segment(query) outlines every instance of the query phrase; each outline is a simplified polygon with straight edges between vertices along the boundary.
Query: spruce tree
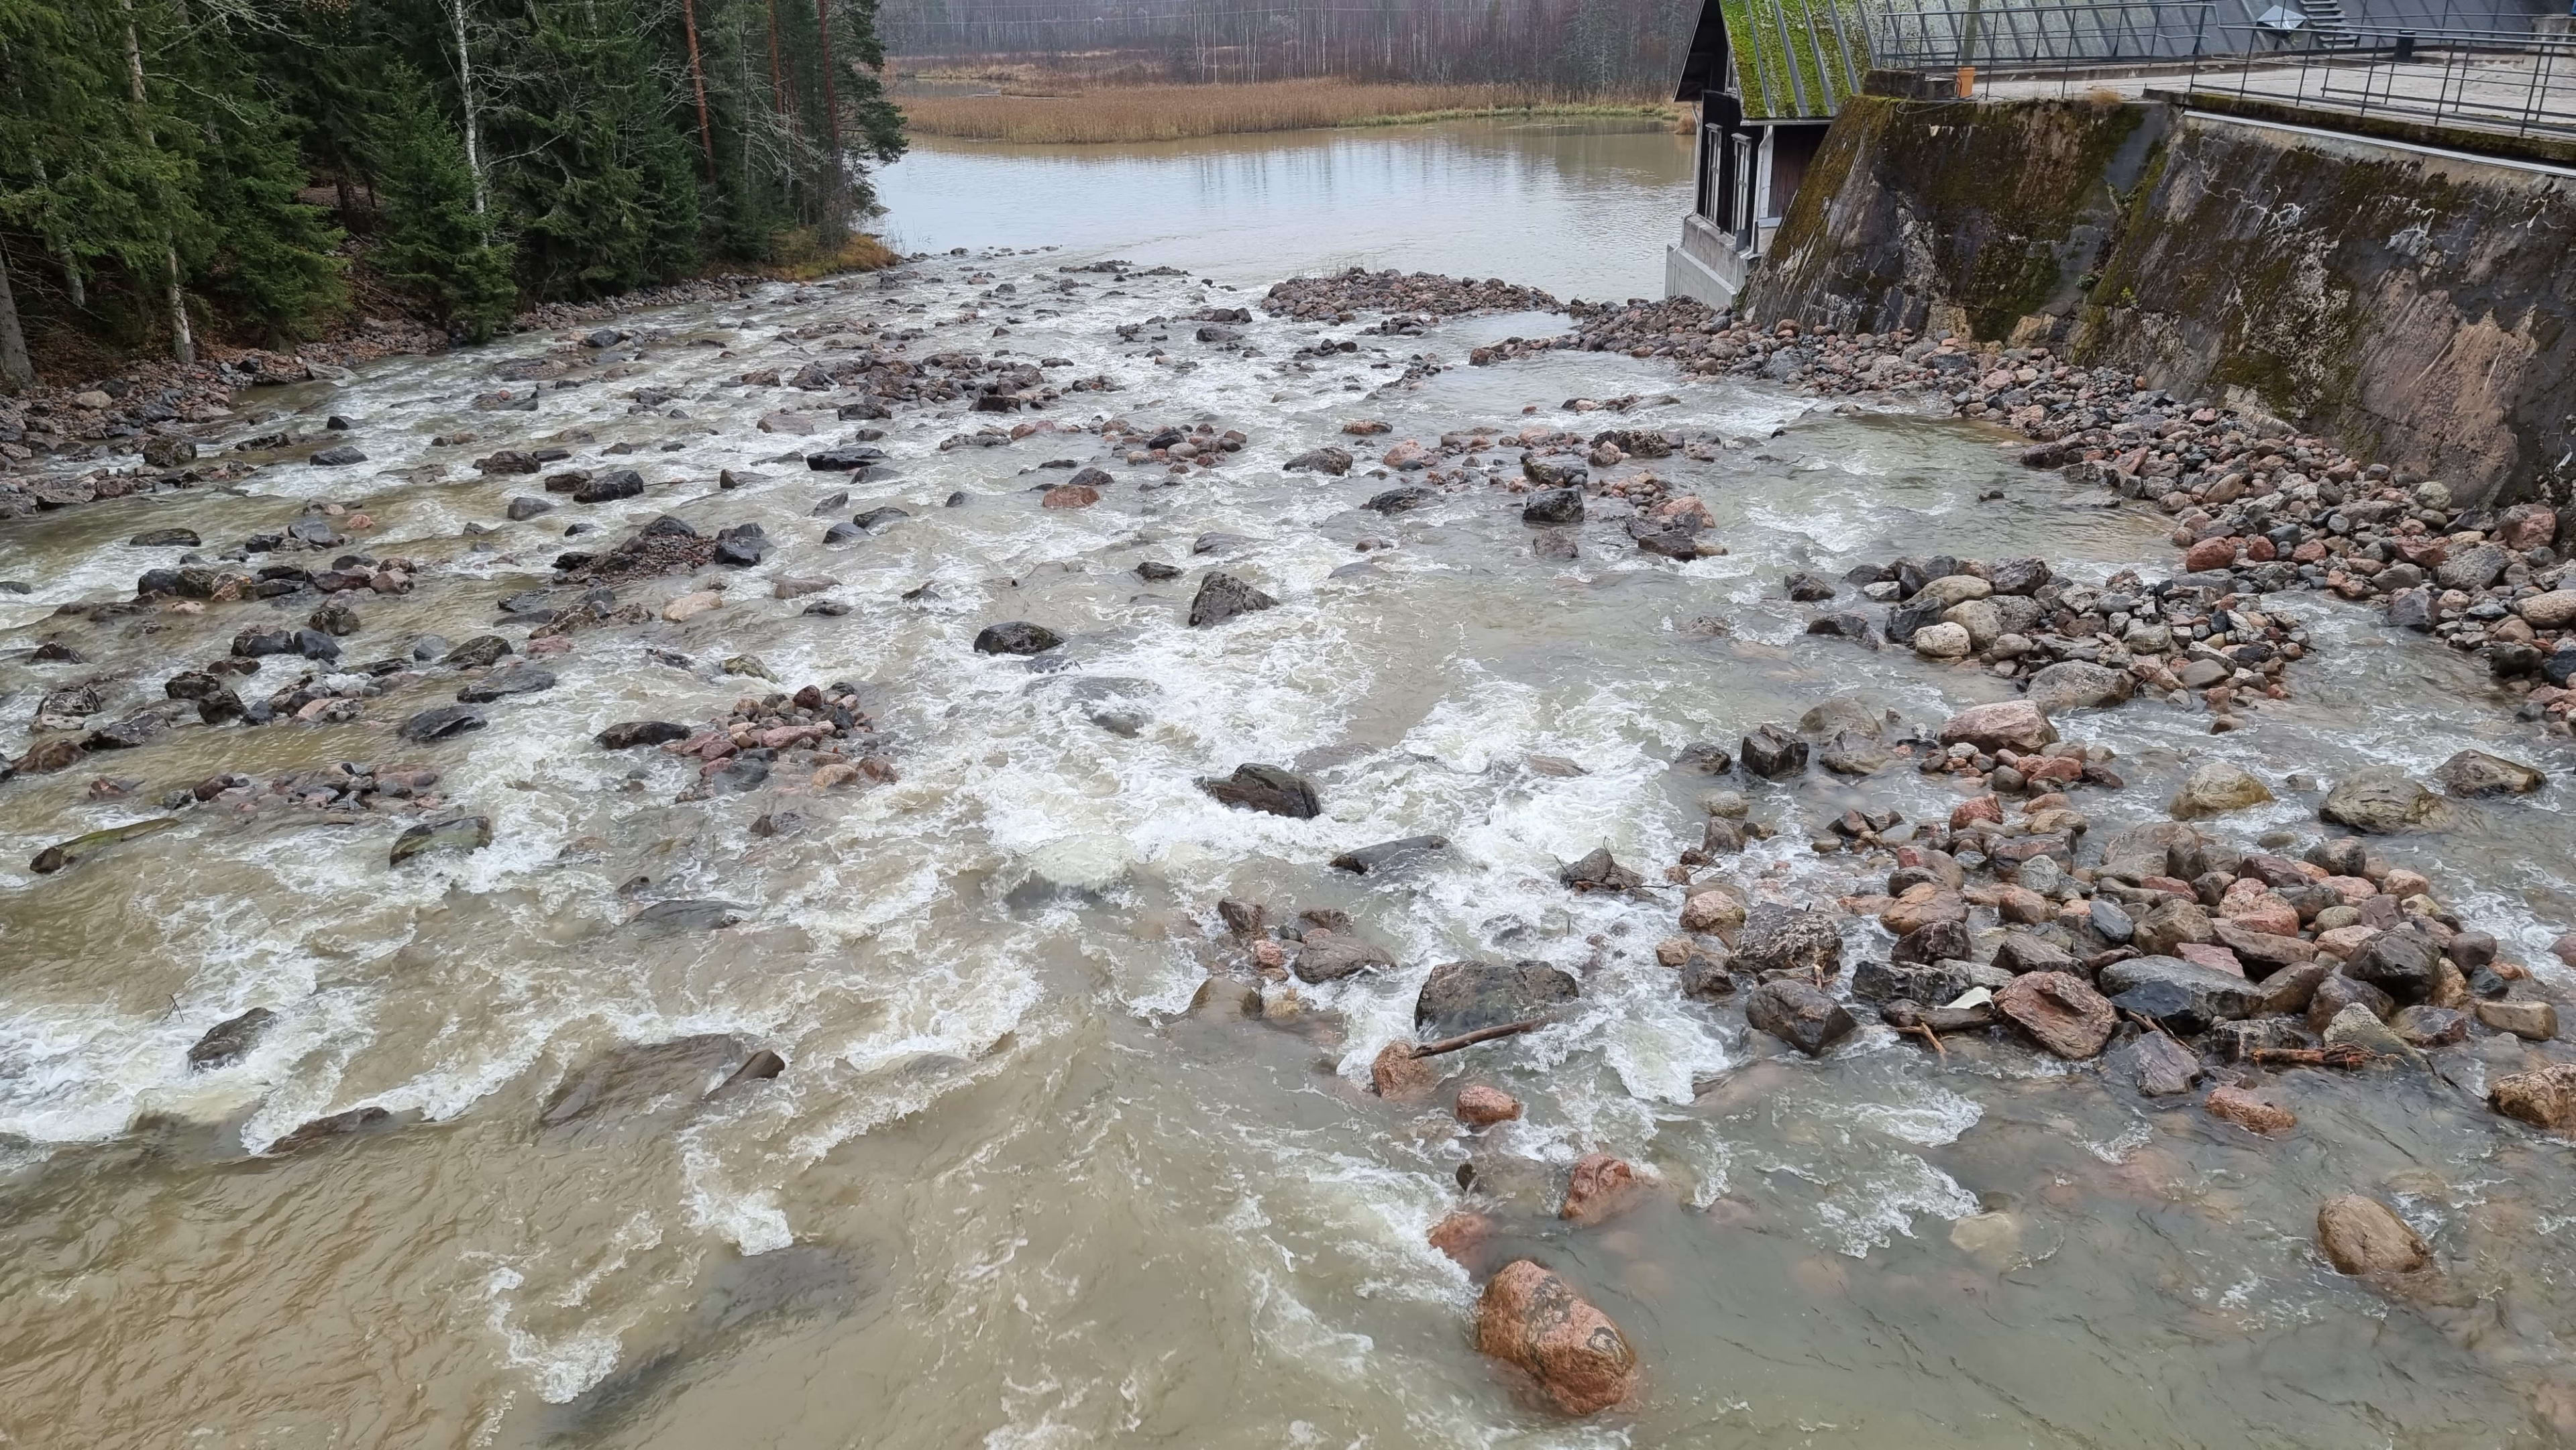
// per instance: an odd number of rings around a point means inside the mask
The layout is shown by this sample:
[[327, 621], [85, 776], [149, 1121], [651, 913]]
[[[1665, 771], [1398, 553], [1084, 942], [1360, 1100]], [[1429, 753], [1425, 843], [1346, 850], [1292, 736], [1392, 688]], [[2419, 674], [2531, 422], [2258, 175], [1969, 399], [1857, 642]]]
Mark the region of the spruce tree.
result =
[[485, 341], [510, 318], [516, 298], [510, 246], [496, 240], [494, 219], [474, 210], [473, 182], [460, 139], [442, 119], [427, 80], [408, 65], [391, 61], [383, 74], [382, 104], [367, 117], [366, 161], [383, 217], [369, 260], [384, 280], [422, 300], [439, 321], [474, 341]]

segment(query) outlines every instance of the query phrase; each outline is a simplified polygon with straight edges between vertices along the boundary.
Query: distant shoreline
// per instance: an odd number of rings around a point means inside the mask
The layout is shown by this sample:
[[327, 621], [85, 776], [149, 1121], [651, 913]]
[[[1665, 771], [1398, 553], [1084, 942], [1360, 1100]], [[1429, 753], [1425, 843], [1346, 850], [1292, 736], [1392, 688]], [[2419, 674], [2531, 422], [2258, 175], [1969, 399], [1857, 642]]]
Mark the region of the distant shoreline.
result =
[[1053, 94], [922, 95], [897, 97], [912, 135], [1031, 144], [1129, 143], [1308, 129], [1385, 126], [1469, 119], [1565, 118], [1584, 119], [1630, 118], [1674, 123], [1681, 109], [1665, 101], [1549, 97], [1522, 87], [1362, 84], [1325, 79], [1193, 85], [1112, 85]]

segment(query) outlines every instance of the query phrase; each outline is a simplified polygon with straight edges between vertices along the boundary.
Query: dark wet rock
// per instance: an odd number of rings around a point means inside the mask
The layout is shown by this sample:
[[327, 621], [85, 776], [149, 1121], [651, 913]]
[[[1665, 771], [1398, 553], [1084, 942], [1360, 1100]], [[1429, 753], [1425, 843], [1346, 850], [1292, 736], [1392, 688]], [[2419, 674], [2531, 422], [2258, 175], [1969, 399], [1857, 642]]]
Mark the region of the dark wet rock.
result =
[[1812, 983], [1789, 976], [1763, 982], [1747, 997], [1746, 1014], [1749, 1026], [1784, 1040], [1809, 1056], [1819, 1056], [1857, 1025], [1841, 1004]]
[[1838, 591], [1833, 581], [1809, 571], [1795, 571], [1784, 580], [1784, 590], [1788, 598], [1797, 602], [1819, 602], [1832, 599]]
[[1321, 812], [1314, 786], [1303, 778], [1276, 767], [1253, 762], [1239, 765], [1229, 778], [1199, 778], [1197, 787], [1226, 805], [1300, 819], [1311, 819]]
[[1842, 941], [1835, 917], [1821, 909], [1792, 907], [1784, 903], [1766, 902], [1752, 906], [1735, 942], [1736, 962], [1741, 969], [1763, 976], [1787, 974], [1817, 979], [1833, 975], [1840, 968]]
[[1806, 629], [1806, 634], [1832, 636], [1848, 639], [1874, 649], [1878, 648], [1878, 634], [1865, 616], [1855, 612], [1846, 611], [1824, 615], [1810, 622]]
[[510, 521], [519, 522], [531, 519], [554, 510], [556, 506], [551, 500], [530, 496], [518, 496], [510, 499], [506, 507], [506, 516]]
[[1579, 523], [1585, 518], [1585, 499], [1583, 491], [1577, 487], [1542, 490], [1529, 496], [1524, 505], [1522, 516], [1524, 523], [1547, 525]]
[[703, 778], [710, 791], [735, 793], [747, 792], [765, 783], [771, 772], [770, 762], [750, 754], [738, 754], [724, 760], [714, 771]]
[[1383, 491], [1373, 496], [1360, 506], [1364, 509], [1389, 516], [1418, 509], [1438, 501], [1441, 496], [1438, 490], [1427, 486], [1411, 485]]
[[1628, 1398], [1635, 1386], [1637, 1356], [1617, 1326], [1555, 1273], [1528, 1259], [1508, 1263], [1483, 1289], [1477, 1312], [1475, 1340], [1478, 1351], [1512, 1365], [1531, 1378], [1559, 1411], [1580, 1417], [1609, 1408]]
[[1765, 723], [1741, 739], [1738, 753], [1746, 772], [1767, 779], [1781, 779], [1804, 771], [1808, 761], [1808, 744], [1782, 725]]
[[308, 618], [308, 623], [311, 628], [333, 636], [344, 637], [357, 633], [363, 625], [357, 610], [347, 603], [335, 600], [323, 604], [316, 608]]
[[2054, 572], [2044, 560], [2034, 557], [2022, 557], [1998, 562], [1988, 569], [1987, 576], [1995, 594], [2005, 596], [2032, 596], [2052, 581]]
[[869, 469], [886, 461], [887, 456], [882, 449], [866, 445], [850, 444], [831, 447], [806, 455], [808, 470], [847, 472]]
[[746, 523], [719, 531], [716, 537], [713, 552], [714, 562], [736, 567], [751, 567], [760, 564], [773, 546], [757, 523]]
[[1337, 447], [1325, 446], [1302, 453], [1289, 460], [1283, 467], [1288, 471], [1316, 472], [1338, 477], [1347, 474], [1353, 464], [1353, 456], [1346, 450]]
[[2456, 753], [2432, 773], [2448, 795], [2457, 798], [2474, 798], [2510, 794], [2527, 794], [2539, 790], [2547, 779], [2541, 770], [2479, 750], [2469, 749]]
[[[852, 518], [853, 524], [872, 533], [882, 528], [911, 517], [909, 511], [893, 506], [881, 506], [861, 512]], [[1076, 474], [1076, 481], [1080, 480], [1082, 475]]]
[[673, 722], [644, 720], [617, 723], [606, 728], [595, 737], [595, 742], [604, 748], [616, 750], [667, 743], [685, 739], [692, 733], [687, 727]]
[[1995, 993], [1994, 1004], [1998, 1014], [2013, 1022], [2053, 1055], [2070, 1060], [2085, 1060], [2100, 1054], [2118, 1020], [2111, 1003], [2079, 976], [2061, 972], [2043, 971], [2018, 975], [2010, 985]]
[[135, 535], [128, 541], [130, 545], [138, 547], [173, 547], [193, 548], [201, 546], [202, 540], [194, 530], [174, 527], [144, 531]]
[[309, 461], [316, 466], [335, 467], [352, 465], [366, 461], [367, 455], [352, 445], [338, 445], [318, 451], [311, 455]]
[[511, 696], [538, 692], [553, 688], [557, 681], [553, 672], [523, 662], [491, 673], [461, 688], [456, 698], [463, 703], [487, 703]]
[[620, 469], [599, 474], [578, 485], [571, 493], [572, 501], [581, 504], [593, 504], [614, 501], [639, 496], [645, 491], [645, 482], [638, 470]]
[[90, 832], [44, 849], [31, 858], [30, 869], [39, 874], [50, 874], [97, 855], [108, 847], [173, 828], [179, 824], [175, 817], [160, 817]]
[[1970, 930], [1963, 919], [1935, 919], [1915, 927], [1900, 937], [1891, 948], [1891, 960], [1898, 964], [1927, 964], [1953, 960], [1972, 960], [1974, 951]]
[[439, 660], [451, 650], [452, 646], [442, 635], [424, 634], [415, 639], [410, 652], [413, 660], [425, 662]]
[[705, 1099], [745, 1064], [752, 1051], [742, 1040], [726, 1034], [705, 1034], [645, 1045], [623, 1046], [613, 1049], [575, 1074], [551, 1097], [538, 1116], [541, 1128], [557, 1129], [591, 1120], [611, 1122], [689, 1107]]
[[2023, 931], [2007, 931], [1998, 943], [1994, 956], [1994, 965], [2016, 974], [2043, 971], [2076, 973], [2079, 969], [2076, 958], [2064, 948], [2041, 937]]
[[425, 710], [410, 717], [397, 729], [400, 737], [415, 744], [449, 738], [484, 727], [487, 723], [486, 718], [478, 712], [461, 705], [451, 705]]
[[1213, 571], [1204, 576], [1191, 606], [1187, 622], [1194, 627], [1212, 626], [1243, 614], [1277, 607], [1278, 600], [1231, 575]]
[[1426, 835], [1398, 839], [1366, 846], [1336, 856], [1330, 863], [1333, 868], [1363, 875], [1392, 871], [1414, 863], [1426, 856], [1446, 851], [1450, 844], [1444, 835]]
[[1362, 971], [1391, 970], [1396, 966], [1393, 957], [1383, 948], [1346, 932], [1311, 929], [1304, 934], [1291, 969], [1300, 980], [1313, 984], [1340, 980]]
[[391, 847], [390, 864], [398, 866], [419, 856], [435, 853], [467, 853], [489, 845], [493, 836], [491, 820], [487, 816], [471, 815], [413, 825], [402, 832]]
[[244, 705], [236, 693], [210, 673], [185, 670], [165, 682], [164, 689], [168, 698], [195, 703], [202, 723], [213, 725], [244, 716]]
[[191, 1070], [211, 1070], [230, 1065], [249, 1052], [279, 1017], [271, 1008], [255, 1007], [213, 1027], [188, 1049], [186, 1057]]
[[2367, 766], [2334, 785], [2319, 810], [2320, 819], [2368, 834], [2390, 834], [2438, 827], [2442, 821], [2442, 801], [2397, 765]]
[[1180, 577], [1184, 571], [1176, 566], [1159, 561], [1147, 560], [1137, 564], [1135, 571], [1140, 578], [1148, 582], [1166, 582]]
[[2320, 1250], [2339, 1273], [2356, 1276], [2384, 1276], [2406, 1274], [2427, 1268], [2432, 1262], [2431, 1249], [2421, 1236], [2384, 1203], [2363, 1195], [2349, 1194], [2329, 1199], [2318, 1210], [2316, 1232]]
[[984, 627], [976, 637], [973, 647], [979, 653], [996, 654], [1037, 655], [1056, 648], [1063, 643], [1062, 637], [1043, 626], [1024, 621], [1011, 621]]
[[1579, 997], [1579, 987], [1574, 977], [1541, 961], [1523, 961], [1502, 965], [1468, 959], [1435, 967], [1417, 994], [1414, 1017], [1417, 1038], [1431, 1041], [1491, 1027], [1550, 1016], [1556, 1008]]
[[651, 932], [675, 932], [715, 930], [731, 926], [744, 918], [744, 908], [722, 901], [681, 899], [657, 902], [645, 908], [630, 919], [628, 925]]
[[2341, 969], [2345, 976], [2377, 987], [2401, 1004], [2426, 1001], [2440, 979], [2441, 946], [2419, 928], [2407, 927], [2381, 932], [2354, 954]]
[[2137, 1012], [2182, 1035], [2195, 1035], [2219, 1021], [2250, 1016], [2260, 1009], [2263, 996], [2261, 988], [2241, 977], [2172, 957], [2147, 954], [2103, 966], [2096, 981], [2120, 1009]]
[[1560, 871], [1560, 880], [1565, 886], [1578, 891], [1627, 891], [1643, 885], [1643, 877], [1636, 872], [1617, 863], [1608, 849], [1602, 846]]
[[1862, 963], [1852, 974], [1852, 995], [1867, 1001], [1909, 1000], [1940, 1006], [1951, 1002], [1978, 986], [1997, 991], [2010, 984], [2011, 974], [2001, 969], [1982, 966], [1972, 961], [1954, 958], [1930, 962]]
[[[470, 638], [447, 651], [441, 660], [444, 665], [460, 668], [476, 668], [489, 667], [513, 652], [509, 640], [497, 634], [487, 634]], [[424, 638], [424, 644], [436, 638], [431, 636]]]

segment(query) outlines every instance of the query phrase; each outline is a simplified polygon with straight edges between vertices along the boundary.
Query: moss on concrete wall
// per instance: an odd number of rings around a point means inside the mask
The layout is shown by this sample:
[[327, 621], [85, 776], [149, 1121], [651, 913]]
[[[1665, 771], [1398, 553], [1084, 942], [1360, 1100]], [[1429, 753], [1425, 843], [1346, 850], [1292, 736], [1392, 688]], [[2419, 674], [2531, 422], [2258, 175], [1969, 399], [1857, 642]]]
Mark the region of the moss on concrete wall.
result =
[[2224, 396], [2332, 435], [2366, 455], [2502, 498], [2544, 495], [2564, 502], [2576, 488], [2576, 179], [2555, 172], [2133, 104], [1928, 102], [1858, 96], [1834, 123], [1746, 298], [1747, 315], [1872, 331], [1936, 326], [1991, 340], [2062, 343], [2081, 361], [2124, 364], [2182, 395]]
[[2134, 176], [2162, 122], [2158, 109], [2077, 101], [1982, 103], [1909, 101], [1866, 95], [1852, 99], [1837, 118], [1784, 220], [1748, 301], [1751, 310], [1879, 331], [1929, 323], [1935, 305], [1952, 310], [1977, 337], [2008, 337], [2031, 315], [2070, 315], [2118, 212], [2122, 175]]

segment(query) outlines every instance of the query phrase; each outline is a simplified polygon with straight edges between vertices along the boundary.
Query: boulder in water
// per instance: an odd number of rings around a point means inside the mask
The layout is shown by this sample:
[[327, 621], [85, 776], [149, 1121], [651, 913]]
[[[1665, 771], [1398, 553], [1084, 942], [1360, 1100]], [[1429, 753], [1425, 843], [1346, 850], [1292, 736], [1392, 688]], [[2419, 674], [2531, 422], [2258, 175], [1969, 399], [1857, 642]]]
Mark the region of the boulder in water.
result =
[[1198, 788], [1225, 804], [1298, 819], [1311, 819], [1320, 813], [1320, 804], [1312, 785], [1303, 778], [1274, 766], [1255, 763], [1240, 764], [1229, 778], [1200, 778]]
[[1554, 1273], [1525, 1258], [1505, 1266], [1486, 1286], [1479, 1300], [1476, 1329], [1477, 1350], [1526, 1372], [1559, 1409], [1571, 1415], [1587, 1415], [1617, 1404], [1633, 1393], [1637, 1356], [1615, 1324]]

